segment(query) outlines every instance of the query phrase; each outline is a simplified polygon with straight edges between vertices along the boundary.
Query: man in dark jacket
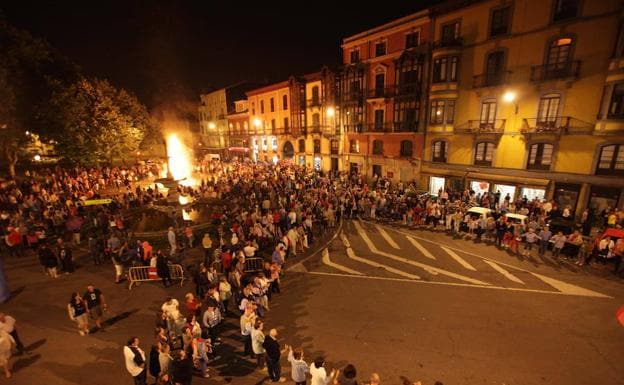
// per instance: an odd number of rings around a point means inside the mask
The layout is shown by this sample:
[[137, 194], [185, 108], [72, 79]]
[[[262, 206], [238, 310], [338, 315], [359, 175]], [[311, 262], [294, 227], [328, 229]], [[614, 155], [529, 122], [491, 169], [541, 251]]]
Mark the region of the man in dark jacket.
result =
[[280, 355], [289, 349], [288, 345], [285, 346], [284, 349], [280, 350], [280, 346], [276, 339], [278, 334], [276, 329], [271, 329], [268, 336], [264, 340], [262, 345], [266, 352], [268, 374], [272, 382], [284, 382], [286, 381], [285, 377], [281, 377]]
[[185, 350], [181, 350], [177, 358], [173, 364], [173, 375], [174, 383], [184, 385], [190, 385], [192, 380], [193, 368], [193, 362], [192, 358]]
[[167, 260], [164, 254], [159, 250], [157, 253], [156, 267], [158, 276], [161, 278], [164, 286], [167, 287], [172, 284], [171, 280], [170, 271]]
[[39, 255], [40, 264], [45, 268], [47, 273], [53, 278], [57, 278], [57, 268], [58, 262], [56, 257], [50, 249], [46, 243], [42, 243], [38, 253]]

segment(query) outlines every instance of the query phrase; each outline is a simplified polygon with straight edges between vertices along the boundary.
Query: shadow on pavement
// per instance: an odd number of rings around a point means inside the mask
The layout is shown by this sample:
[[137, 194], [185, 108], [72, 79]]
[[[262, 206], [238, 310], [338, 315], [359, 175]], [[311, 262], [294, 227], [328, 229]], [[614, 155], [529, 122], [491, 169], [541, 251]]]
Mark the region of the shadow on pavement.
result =
[[21, 293], [23, 292], [26, 287], [27, 286], [21, 286], [11, 291], [9, 299], [5, 302], [9, 302], [11, 301]]
[[119, 314], [102, 322], [102, 325], [106, 327], [106, 326], [110, 326], [115, 324], [116, 323], [129, 317], [133, 314], [138, 312], [140, 310], [138, 309], [132, 309], [134, 310], [127, 311]]
[[30, 351], [31, 351], [35, 350], [43, 345], [47, 342], [47, 339], [44, 338], [36, 341], [27, 346], [25, 346], [25, 350]]
[[27, 356], [23, 357], [25, 356], [20, 357], [17, 361], [15, 361], [12, 368], [13, 372], [17, 372], [21, 370], [30, 366], [36, 362], [41, 358], [41, 354], [37, 354], [35, 355]]

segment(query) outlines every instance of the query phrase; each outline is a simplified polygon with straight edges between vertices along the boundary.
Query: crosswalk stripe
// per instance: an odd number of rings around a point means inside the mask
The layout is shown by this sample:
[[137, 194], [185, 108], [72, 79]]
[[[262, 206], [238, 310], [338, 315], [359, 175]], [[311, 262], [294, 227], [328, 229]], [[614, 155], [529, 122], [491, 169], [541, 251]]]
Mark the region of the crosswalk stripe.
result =
[[590, 290], [552, 278], [544, 276], [538, 273], [530, 272], [531, 274], [563, 293], [564, 294], [583, 296], [602, 298], [613, 298], [613, 297]]
[[378, 268], [382, 268], [387, 271], [413, 280], [417, 280], [422, 279], [417, 275], [408, 273], [398, 269], [385, 265], [357, 256], [353, 250], [349, 245], [347, 237], [343, 234], [340, 235], [346, 247], [346, 252], [348, 257], [356, 261], [373, 266]]
[[359, 272], [342, 265], [340, 265], [331, 261], [329, 254], [329, 252], [327, 248], [325, 248], [322, 252], [322, 262], [329, 266], [330, 266], [338, 270], [351, 274], [359, 275], [363, 275], [363, 274]]
[[385, 257], [391, 259], [415, 266], [419, 267], [428, 272], [432, 272], [448, 276], [460, 280], [479, 285], [490, 285], [489, 283], [468, 277], [458, 274], [439, 268], [415, 261], [378, 250], [370, 239], [359, 222], [354, 222], [354, 225], [358, 233], [369, 249], [374, 253]]
[[413, 244], [424, 256], [431, 259], [436, 260], [436, 257], [432, 254], [414, 238], [410, 236], [406, 236], [409, 242]]
[[476, 269], [465, 260], [458, 255], [453, 251], [443, 246], [441, 246], [442, 249], [461, 265], [465, 268], [472, 271], [476, 271]]
[[491, 261], [485, 260], [482, 261], [489, 265], [492, 267], [492, 268], [500, 273], [508, 279], [512, 281], [517, 283], [524, 284], [524, 282], [506, 270], [496, 263]]
[[400, 249], [399, 245], [395, 242], [383, 228], [378, 225], [375, 226], [375, 227], [383, 238], [395, 249]]

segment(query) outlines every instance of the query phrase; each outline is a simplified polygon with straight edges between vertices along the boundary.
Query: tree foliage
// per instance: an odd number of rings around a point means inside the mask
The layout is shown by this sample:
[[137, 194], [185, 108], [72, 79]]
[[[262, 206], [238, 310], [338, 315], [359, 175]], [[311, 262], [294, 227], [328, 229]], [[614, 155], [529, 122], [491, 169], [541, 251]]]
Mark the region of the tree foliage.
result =
[[54, 130], [60, 134], [55, 136], [58, 143], [57, 153], [69, 161], [85, 164], [97, 164], [103, 162], [112, 162], [113, 158], [118, 157], [124, 158], [138, 149], [150, 124], [150, 119], [147, 110], [133, 95], [122, 89], [118, 90], [105, 80], [90, 80], [82, 78], [70, 86], [54, 94], [50, 103], [50, 121], [55, 121], [58, 127]]

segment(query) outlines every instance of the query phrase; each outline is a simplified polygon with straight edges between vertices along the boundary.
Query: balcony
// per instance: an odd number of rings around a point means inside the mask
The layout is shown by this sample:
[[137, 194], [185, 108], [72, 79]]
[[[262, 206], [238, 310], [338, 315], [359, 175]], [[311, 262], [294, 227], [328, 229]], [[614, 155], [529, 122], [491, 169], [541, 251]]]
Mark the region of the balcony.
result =
[[591, 134], [595, 127], [590, 123], [568, 116], [561, 116], [563, 117], [550, 118], [546, 119], [540, 118], [531, 118], [523, 119], [523, 125], [521, 129], [521, 132], [526, 135], [535, 134], [554, 134], [558, 135], [565, 134]]
[[386, 122], [382, 123], [371, 123], [366, 125], [366, 132], [384, 132], [388, 133], [393, 132], [394, 128], [394, 124], [391, 122]]
[[434, 42], [433, 47], [434, 50], [444, 48], [461, 48], [463, 45], [463, 39], [460, 37], [456, 37], [458, 38], [445, 39]]
[[403, 122], [394, 122], [393, 125], [393, 132], [417, 132], [418, 130], [419, 122], [417, 121], [407, 121]]
[[353, 91], [342, 94], [339, 97], [339, 99], [342, 103], [347, 104], [355, 103], [362, 104], [363, 100], [363, 92], [359, 90], [355, 91]]
[[364, 132], [364, 124], [362, 123], [353, 123], [349, 124], [344, 124], [345, 132], [354, 133], [360, 133]]
[[322, 99], [318, 98], [314, 98], [312, 99], [308, 99], [306, 102], [307, 107], [320, 107], [324, 102]]
[[394, 86], [387, 86], [389, 87], [377, 88], [371, 89], [367, 91], [367, 99], [392, 98], [395, 94], [396, 87]]
[[578, 78], [581, 61], [569, 61], [558, 63], [540, 65], [531, 67], [531, 71], [530, 80], [534, 82], [539, 82], [551, 80], [571, 78]]
[[455, 126], [455, 133], [482, 134], [502, 134], [504, 130], [506, 119], [496, 119], [494, 120], [485, 121], [477, 120], [470, 120], [463, 124]]
[[337, 135], [340, 135], [340, 129], [337, 127], [332, 126], [328, 125], [312, 125], [307, 127], [307, 132], [308, 134], [312, 134], [321, 135], [329, 137]]
[[477, 88], [492, 87], [508, 84], [511, 72], [509, 71], [502, 71], [500, 72], [492, 73], [488, 73], [477, 75], [473, 77], [473, 88]]

